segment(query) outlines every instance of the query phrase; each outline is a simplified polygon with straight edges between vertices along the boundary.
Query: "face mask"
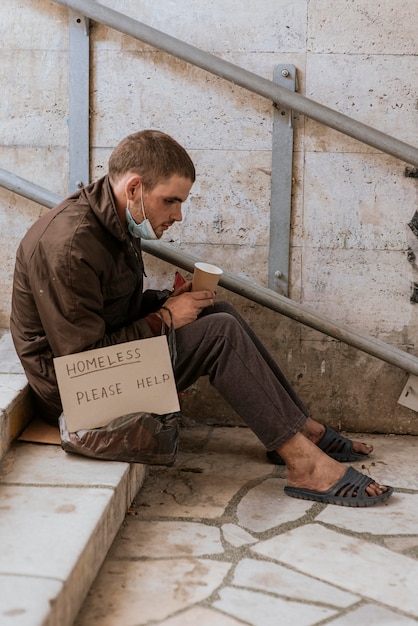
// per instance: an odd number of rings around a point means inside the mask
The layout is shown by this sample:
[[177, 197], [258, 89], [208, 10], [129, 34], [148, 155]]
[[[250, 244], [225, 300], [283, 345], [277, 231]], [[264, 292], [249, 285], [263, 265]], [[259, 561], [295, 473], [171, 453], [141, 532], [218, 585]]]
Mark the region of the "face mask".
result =
[[141, 195], [141, 206], [143, 214], [144, 220], [140, 224], [136, 223], [131, 214], [127, 204], [126, 213], [127, 225], [129, 233], [135, 238], [140, 238], [148, 240], [154, 240], [158, 239], [148, 219], [146, 218], [145, 213], [143, 200], [142, 185], [140, 191]]

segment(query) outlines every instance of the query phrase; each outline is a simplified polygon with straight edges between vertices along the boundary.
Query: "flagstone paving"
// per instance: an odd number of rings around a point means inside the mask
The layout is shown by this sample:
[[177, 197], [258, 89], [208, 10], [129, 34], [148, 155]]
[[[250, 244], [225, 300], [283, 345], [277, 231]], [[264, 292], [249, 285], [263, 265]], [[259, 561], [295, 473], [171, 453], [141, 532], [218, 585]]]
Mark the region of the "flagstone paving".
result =
[[351, 626], [359, 624], [394, 626], [407, 626], [418, 623], [418, 468], [416, 462], [418, 438], [405, 436], [364, 435], [357, 438], [372, 442], [376, 449], [370, 459], [352, 465], [380, 481], [395, 487], [395, 494], [384, 505], [363, 509], [326, 505], [290, 498], [284, 494], [285, 468], [268, 464], [262, 448], [249, 429], [213, 427], [189, 424], [181, 433], [181, 447], [176, 464], [171, 468], [149, 467], [144, 484], [130, 508], [123, 524], [73, 626], [284, 626]]
[[395, 486], [395, 493], [386, 504], [365, 510], [331, 506], [290, 498], [284, 494], [285, 468], [268, 464], [262, 447], [248, 429], [200, 426], [191, 422], [181, 429], [181, 449], [175, 466], [166, 468], [96, 461], [64, 453], [60, 446], [16, 442], [7, 450], [27, 409], [27, 384], [8, 335], [0, 337], [1, 372], [0, 469], [0, 626], [87, 626], [287, 626], [355, 626], [359, 625], [406, 626], [418, 623], [418, 487], [418, 437], [368, 435], [359, 437], [375, 444], [374, 455], [355, 466], [381, 482]]

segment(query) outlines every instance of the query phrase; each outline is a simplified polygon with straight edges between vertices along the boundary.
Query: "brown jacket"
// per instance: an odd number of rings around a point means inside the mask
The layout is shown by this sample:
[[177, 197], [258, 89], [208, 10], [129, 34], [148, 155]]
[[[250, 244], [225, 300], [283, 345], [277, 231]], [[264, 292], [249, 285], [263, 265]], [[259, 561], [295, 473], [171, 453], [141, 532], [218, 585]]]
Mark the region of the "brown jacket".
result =
[[34, 224], [23, 239], [17, 252], [13, 288], [11, 320], [11, 331], [16, 349], [41, 410], [41, 417], [49, 421], [55, 421], [62, 411], [53, 364], [53, 357], [152, 336], [150, 326], [144, 318], [161, 307], [169, 293], [150, 290], [143, 293], [143, 278], [144, 270], [139, 239], [133, 239], [124, 230], [117, 214], [109, 180], [107, 176], [68, 198]]

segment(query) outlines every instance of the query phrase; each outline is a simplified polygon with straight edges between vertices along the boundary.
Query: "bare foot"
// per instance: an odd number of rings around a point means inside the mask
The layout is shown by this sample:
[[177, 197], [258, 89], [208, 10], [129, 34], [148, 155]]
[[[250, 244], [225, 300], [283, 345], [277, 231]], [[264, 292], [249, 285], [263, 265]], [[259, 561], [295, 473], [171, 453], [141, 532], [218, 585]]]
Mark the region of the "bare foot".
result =
[[[308, 417], [304, 426], [301, 431], [305, 436], [316, 444], [321, 440], [325, 433], [325, 426], [316, 421], [312, 418]], [[353, 449], [355, 452], [366, 455], [370, 454], [373, 450], [373, 446], [368, 444], [357, 441], [352, 441]]]
[[[347, 468], [324, 453], [310, 440], [306, 438], [303, 434], [298, 433], [278, 449], [278, 452], [286, 462], [287, 478], [289, 486], [299, 487], [321, 492], [325, 492], [344, 476]], [[388, 488], [375, 482], [366, 487], [366, 492], [372, 497], [386, 492]]]

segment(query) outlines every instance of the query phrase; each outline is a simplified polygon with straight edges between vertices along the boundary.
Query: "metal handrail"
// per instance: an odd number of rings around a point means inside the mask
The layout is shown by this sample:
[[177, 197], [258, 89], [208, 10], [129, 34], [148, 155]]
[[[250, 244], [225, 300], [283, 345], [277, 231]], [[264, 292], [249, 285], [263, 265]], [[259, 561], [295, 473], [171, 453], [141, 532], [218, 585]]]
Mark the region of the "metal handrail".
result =
[[[269, 99], [278, 105], [289, 108], [369, 145], [418, 167], [418, 149], [340, 113], [284, 88], [279, 85], [183, 42], [91, 0], [54, 0], [54, 2], [80, 12], [85, 16], [149, 44]], [[258, 286], [250, 281], [225, 271], [219, 284], [233, 292], [271, 309], [413, 374], [418, 376], [418, 358], [377, 339], [362, 335], [295, 302], [268, 289]], [[62, 197], [0, 168], [0, 186], [49, 208], [58, 204]], [[194, 263], [200, 259], [163, 242], [143, 241], [143, 249], [153, 255], [188, 271], [193, 271]]]
[[72, 9], [91, 19], [157, 48], [262, 96], [279, 105], [300, 113], [361, 142], [378, 149], [408, 163], [418, 167], [418, 148], [410, 145], [308, 98], [278, 85], [271, 81], [202, 50], [91, 0], [54, 0], [54, 2]]
[[[399, 349], [374, 338], [362, 335], [328, 318], [322, 316], [304, 306], [274, 292], [236, 275], [225, 271], [220, 281], [220, 285], [233, 292], [249, 299], [323, 333], [404, 370], [418, 376], [418, 358]], [[0, 168], [0, 185], [20, 195], [36, 202], [50, 209], [61, 201], [62, 197]], [[142, 246], [145, 251], [167, 262], [191, 272], [193, 271], [194, 263], [200, 259], [183, 251], [179, 251], [172, 245], [158, 241], [143, 241]]]
[[1, 186], [15, 193], [46, 207], [51, 208], [57, 205], [62, 199], [62, 197], [50, 191], [16, 175], [4, 169], [0, 169], [0, 186]]

